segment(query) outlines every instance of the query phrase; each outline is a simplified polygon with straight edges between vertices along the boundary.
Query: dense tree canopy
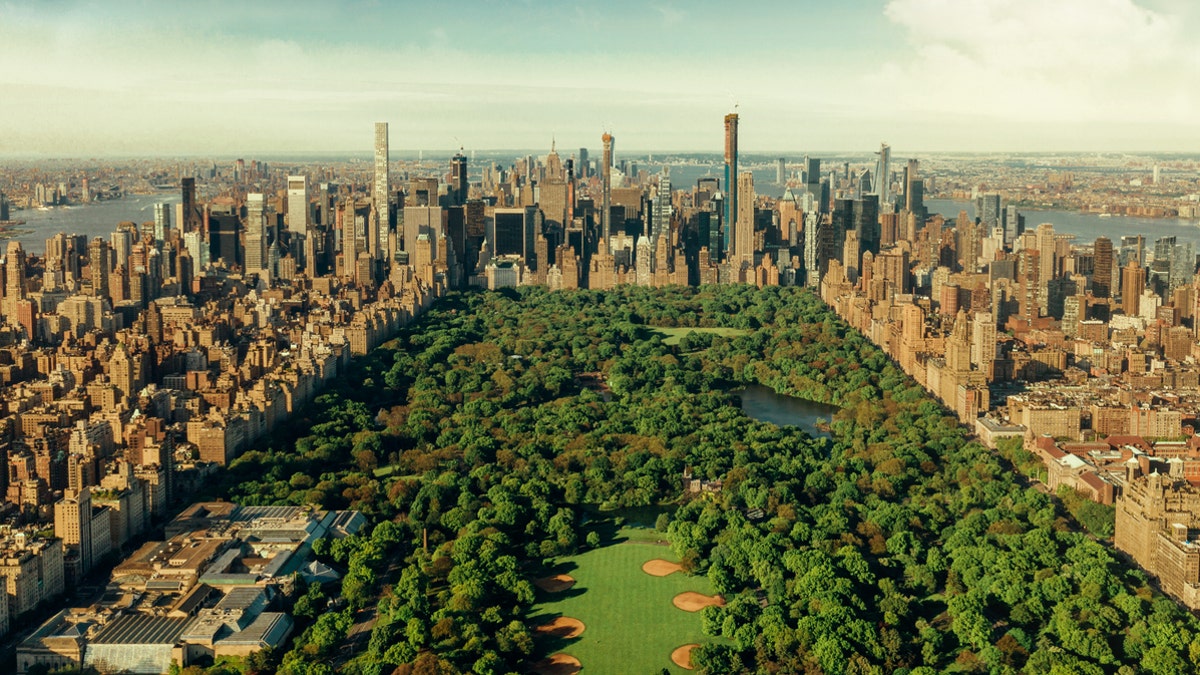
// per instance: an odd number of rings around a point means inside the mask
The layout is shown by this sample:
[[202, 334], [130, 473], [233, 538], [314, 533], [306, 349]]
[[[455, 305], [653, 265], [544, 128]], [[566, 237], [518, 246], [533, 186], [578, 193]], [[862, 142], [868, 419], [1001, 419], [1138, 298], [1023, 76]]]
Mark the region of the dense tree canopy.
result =
[[[678, 503], [665, 527], [675, 551], [693, 573], [707, 575], [729, 603], [704, 610], [704, 628], [721, 639], [697, 652], [703, 672], [1132, 672], [1185, 673], [1200, 659], [1200, 624], [1081, 530], [1059, 501], [1023, 487], [1008, 462], [983, 448], [878, 349], [835, 317], [813, 294], [796, 288], [717, 287], [555, 292], [540, 289], [451, 295], [385, 347], [356, 362], [354, 374], [322, 397], [296, 438], [240, 457], [229, 470], [223, 494], [243, 503], [310, 503], [362, 510], [375, 524], [366, 534], [314, 547], [315, 554], [346, 573], [339, 589], [299, 588], [294, 603], [304, 630], [278, 664], [280, 674], [520, 672], [536, 652], [527, 616], [534, 599], [531, 577], [544, 561], [585, 547], [590, 531], [582, 509]], [[736, 406], [730, 391], [758, 382], [779, 392], [837, 405], [832, 441], [749, 419]], [[656, 327], [740, 327], [740, 336], [693, 332], [670, 345]], [[683, 494], [683, 470], [724, 483], [717, 493]], [[1077, 516], [1103, 528], [1103, 515], [1084, 508]]]

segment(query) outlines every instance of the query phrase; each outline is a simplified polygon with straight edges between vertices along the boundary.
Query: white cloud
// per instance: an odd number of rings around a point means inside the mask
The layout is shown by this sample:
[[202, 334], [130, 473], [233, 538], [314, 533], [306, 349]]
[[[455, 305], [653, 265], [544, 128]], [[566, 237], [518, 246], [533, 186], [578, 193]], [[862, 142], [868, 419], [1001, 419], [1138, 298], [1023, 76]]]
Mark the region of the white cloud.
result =
[[884, 14], [904, 30], [908, 49], [889, 61], [871, 80], [895, 106], [910, 110], [953, 109], [976, 118], [1025, 122], [1130, 122], [1138, 119], [1186, 126], [1197, 103], [1198, 51], [1180, 19], [1129, 0], [889, 0]]

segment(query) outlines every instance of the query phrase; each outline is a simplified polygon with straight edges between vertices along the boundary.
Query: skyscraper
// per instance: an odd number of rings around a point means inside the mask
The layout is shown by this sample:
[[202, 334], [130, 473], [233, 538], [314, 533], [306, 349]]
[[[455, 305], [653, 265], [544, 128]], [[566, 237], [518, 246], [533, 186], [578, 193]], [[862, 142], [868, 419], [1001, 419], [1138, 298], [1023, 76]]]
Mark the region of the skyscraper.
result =
[[389, 145], [388, 122], [376, 122], [375, 127], [374, 187], [372, 195], [381, 225], [379, 235], [383, 240], [374, 244], [371, 248], [380, 251], [386, 250], [386, 239], [391, 215], [389, 200], [390, 191], [389, 170]]
[[776, 170], [776, 183], [780, 185], [785, 185], [787, 176], [786, 173], [786, 159], [781, 157], [777, 159]]
[[989, 232], [998, 225], [1000, 225], [1003, 217], [1001, 209], [1001, 195], [994, 193], [980, 195], [977, 199], [976, 208], [976, 215], [984, 231]]
[[1004, 241], [1006, 248], [1011, 248], [1016, 240], [1025, 231], [1024, 222], [1025, 218], [1020, 213], [1015, 205], [1010, 204], [1006, 207], [1004, 222]]
[[603, 150], [602, 165], [602, 211], [601, 215], [602, 227], [602, 237], [606, 242], [611, 234], [610, 220], [611, 200], [611, 172], [613, 160], [613, 149], [614, 137], [607, 132], [602, 135]]
[[245, 270], [249, 273], [258, 273], [262, 274], [266, 272], [267, 250], [268, 242], [266, 232], [266, 215], [265, 198], [262, 193], [249, 193], [246, 199], [246, 209], [245, 238], [246, 242], [245, 259]]
[[195, 179], [191, 177], [186, 177], [181, 179], [181, 207], [182, 215], [180, 226], [183, 232], [188, 232], [193, 231], [199, 227], [196, 216], [197, 216], [195, 199], [196, 195], [195, 184]]
[[754, 181], [752, 172], [747, 171], [738, 175], [736, 191], [736, 198], [738, 208], [735, 214], [735, 232], [732, 249], [735, 271], [740, 268], [753, 268], [755, 263], [754, 238]]
[[652, 220], [651, 243], [656, 246], [659, 237], [664, 235], [671, 236], [669, 227], [672, 210], [672, 189], [669, 175], [663, 175], [660, 179], [655, 199]]
[[90, 243], [88, 247], [89, 266], [92, 295], [101, 298], [109, 297], [110, 257], [108, 243], [100, 237], [96, 237]]
[[1041, 223], [1036, 229], [1039, 258], [1039, 273], [1038, 299], [1041, 307], [1047, 307], [1048, 297], [1048, 284], [1056, 278], [1058, 269], [1057, 260], [1057, 249], [1055, 232], [1052, 223]]
[[1111, 296], [1111, 291], [1113, 264], [1113, 246], [1111, 240], [1102, 236], [1096, 239], [1094, 245], [1094, 257], [1092, 282], [1093, 294], [1099, 298], [1107, 298]]
[[803, 164], [803, 177], [805, 184], [805, 191], [811, 196], [811, 200], [818, 205], [817, 210], [824, 210], [827, 202], [823, 195], [823, 191], [821, 185], [821, 178], [820, 159], [805, 156]]
[[890, 212], [890, 207], [885, 206], [890, 203], [890, 147], [887, 143], [882, 143], [879, 153], [876, 176], [876, 189], [875, 194], [879, 195], [879, 204], [886, 211]]
[[27, 294], [26, 271], [26, 256], [19, 241], [9, 241], [7, 245], [5, 272], [5, 293], [3, 309], [7, 323], [14, 323], [17, 318], [16, 306], [18, 302], [26, 298]]
[[[738, 211], [738, 200], [737, 196], [738, 188], [735, 184], [738, 179], [738, 123], [739, 117], [735, 112], [725, 115], [724, 122], [725, 139], [724, 146], [725, 177], [724, 188], [726, 193], [725, 206], [723, 217], [723, 228], [726, 234], [725, 241], [732, 242], [732, 230]], [[730, 248], [736, 256], [737, 250], [735, 245]]]
[[171, 227], [169, 205], [164, 203], [156, 203], [154, 206], [154, 233], [155, 241], [158, 245], [167, 240]]
[[452, 156], [451, 163], [450, 206], [461, 206], [465, 204], [468, 198], [469, 189], [468, 166], [468, 159], [461, 151]]
[[309, 205], [307, 191], [307, 176], [288, 176], [287, 201], [287, 210], [288, 230], [297, 234], [306, 234], [309, 223]]
[[1128, 316], [1134, 316], [1138, 314], [1140, 298], [1145, 288], [1145, 274], [1144, 270], [1137, 260], [1130, 260], [1128, 264], [1122, 269], [1121, 282], [1122, 310]]

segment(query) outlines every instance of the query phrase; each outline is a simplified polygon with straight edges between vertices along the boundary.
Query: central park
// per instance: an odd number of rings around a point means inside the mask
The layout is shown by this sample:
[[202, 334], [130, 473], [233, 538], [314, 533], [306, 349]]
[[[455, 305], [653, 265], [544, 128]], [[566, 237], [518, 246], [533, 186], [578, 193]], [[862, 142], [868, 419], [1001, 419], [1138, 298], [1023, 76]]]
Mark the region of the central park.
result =
[[[288, 599], [299, 626], [287, 652], [185, 669], [197, 673], [280, 673], [286, 675], [460, 673], [938, 673], [943, 672], [1194, 673], [1200, 660], [1200, 622], [1150, 586], [1146, 575], [1118, 559], [1055, 498], [1029, 488], [1015, 467], [1028, 460], [1017, 447], [998, 454], [975, 442], [950, 414], [808, 290], [775, 287], [709, 286], [556, 292], [537, 289], [450, 294], [385, 346], [354, 362], [350, 375], [318, 399], [292, 429], [235, 461], [209, 495], [247, 504], [307, 504], [360, 510], [373, 525], [356, 536], [314, 542], [315, 557], [341, 574], [337, 581], [299, 585]], [[741, 411], [736, 391], [757, 387], [833, 407], [827, 435], [756, 420]]]

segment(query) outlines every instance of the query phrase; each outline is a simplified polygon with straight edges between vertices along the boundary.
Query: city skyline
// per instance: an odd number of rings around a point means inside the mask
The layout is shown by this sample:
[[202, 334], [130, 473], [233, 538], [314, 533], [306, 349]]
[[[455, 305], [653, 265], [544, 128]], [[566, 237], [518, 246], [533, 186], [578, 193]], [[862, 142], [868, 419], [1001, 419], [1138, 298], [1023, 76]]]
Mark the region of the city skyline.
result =
[[293, 12], [276, 3], [183, 7], [111, 3], [0, 3], [9, 46], [0, 58], [0, 85], [7, 93], [0, 156], [21, 157], [308, 152], [344, 152], [363, 147], [360, 131], [378, 120], [390, 121], [394, 148], [440, 151], [545, 146], [552, 136], [564, 147], [593, 146], [602, 131], [612, 131], [628, 150], [691, 152], [720, 148], [722, 131], [710, 121], [732, 110], [744, 118], [739, 143], [746, 154], [782, 149], [874, 149], [881, 139], [905, 151], [1200, 151], [1200, 124], [1190, 118], [1200, 95], [1190, 84], [1200, 73], [1200, 52], [1185, 39], [1200, 22], [1200, 9], [1176, 0], [1064, 0], [1048, 6], [1026, 0], [879, 0], [842, 6], [802, 3], [786, 8], [746, 7], [732, 14], [711, 3], [616, 4], [612, 6], [464, 3], [450, 20], [434, 7], [380, 7], [368, 2], [317, 4]]

